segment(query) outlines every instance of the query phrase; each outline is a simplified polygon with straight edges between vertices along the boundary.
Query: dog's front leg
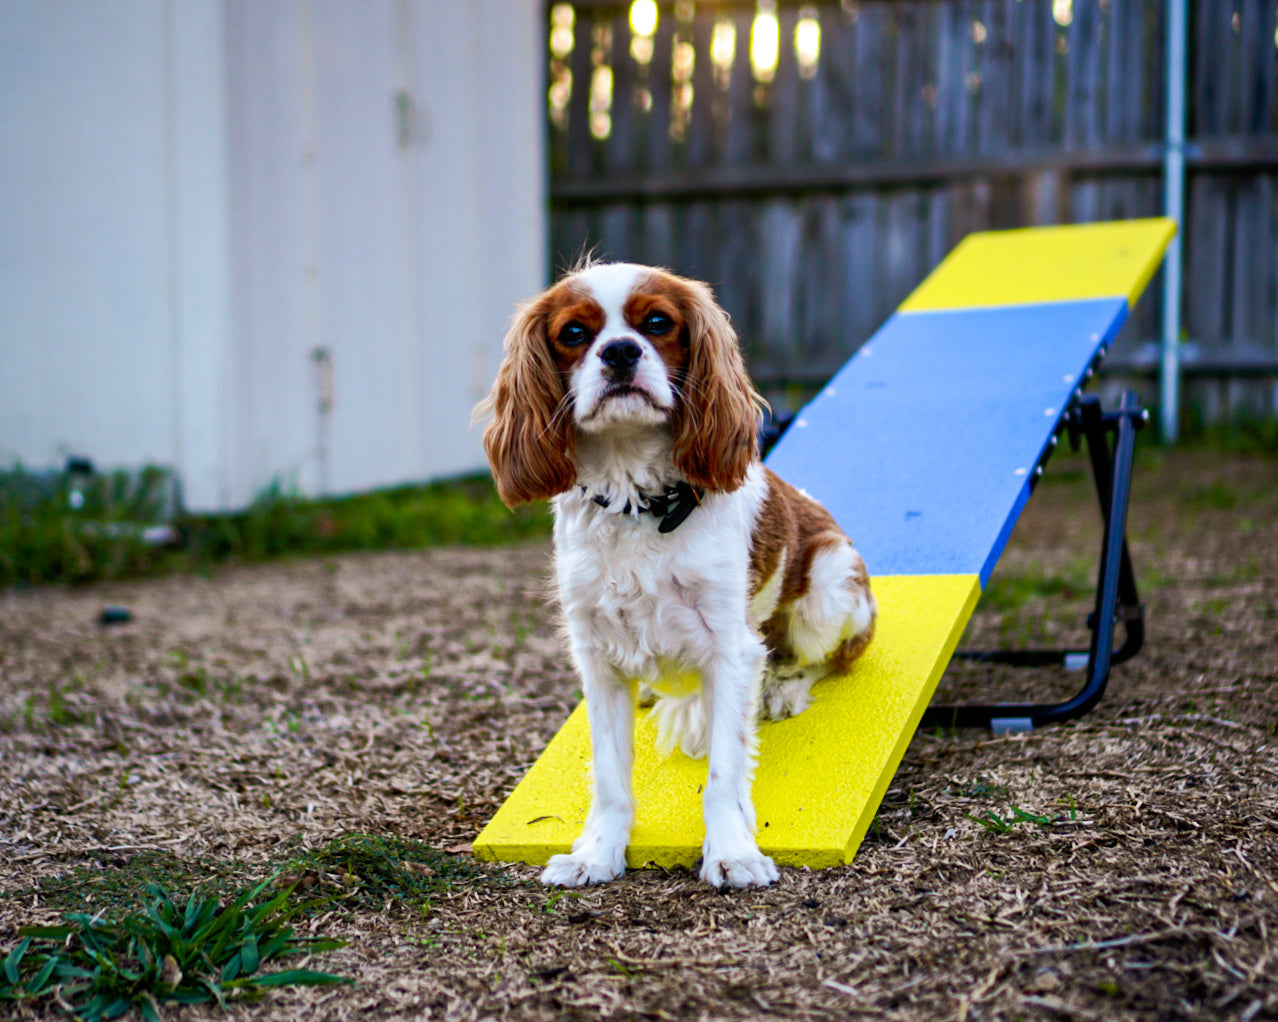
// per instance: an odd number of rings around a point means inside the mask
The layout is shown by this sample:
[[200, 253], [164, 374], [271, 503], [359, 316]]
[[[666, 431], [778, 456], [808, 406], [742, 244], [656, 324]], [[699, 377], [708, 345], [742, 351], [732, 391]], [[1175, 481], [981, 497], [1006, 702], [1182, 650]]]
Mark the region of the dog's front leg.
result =
[[705, 825], [701, 879], [717, 887], [757, 887], [770, 885], [780, 877], [774, 862], [759, 850], [755, 836], [755, 818], [752, 795], [756, 733], [756, 692], [761, 678], [766, 652], [760, 639], [748, 633], [738, 649], [721, 655], [705, 671], [703, 689], [709, 729], [708, 776], [703, 802], [703, 817]]
[[631, 775], [633, 759], [633, 697], [629, 686], [602, 658], [583, 651], [576, 651], [576, 659], [583, 681], [592, 746], [593, 799], [582, 834], [574, 843], [572, 853], [553, 855], [541, 876], [541, 882], [548, 885], [575, 886], [611, 881], [625, 872], [625, 854], [633, 823], [634, 808]]

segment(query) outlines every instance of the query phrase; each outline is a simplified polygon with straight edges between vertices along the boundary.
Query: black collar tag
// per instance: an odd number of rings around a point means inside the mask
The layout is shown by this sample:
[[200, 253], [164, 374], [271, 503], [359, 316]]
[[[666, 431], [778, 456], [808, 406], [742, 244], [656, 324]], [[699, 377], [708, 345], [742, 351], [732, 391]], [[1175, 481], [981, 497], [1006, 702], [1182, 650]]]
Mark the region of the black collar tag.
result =
[[647, 497], [647, 510], [661, 520], [657, 530], [663, 534], [671, 532], [686, 520], [691, 513], [699, 506], [702, 494], [685, 480], [666, 488], [661, 495]]
[[[659, 519], [658, 532], [664, 534], [671, 532], [686, 520], [691, 513], [700, 505], [704, 491], [694, 487], [686, 481], [681, 481], [665, 488], [659, 495], [646, 495], [640, 492], [637, 508], [633, 508], [629, 501], [614, 513], [628, 515], [634, 512], [639, 514], [648, 513]], [[590, 495], [590, 501], [610, 511], [609, 501], [601, 494]], [[582, 492], [587, 493], [586, 488], [582, 486]]]

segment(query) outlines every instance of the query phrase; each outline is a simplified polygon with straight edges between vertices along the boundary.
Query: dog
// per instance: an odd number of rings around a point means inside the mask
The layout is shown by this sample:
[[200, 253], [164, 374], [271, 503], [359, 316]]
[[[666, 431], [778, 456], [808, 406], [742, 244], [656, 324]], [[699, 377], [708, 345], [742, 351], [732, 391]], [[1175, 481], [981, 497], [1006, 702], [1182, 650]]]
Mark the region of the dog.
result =
[[[812, 683], [830, 674], [844, 674], [872, 640], [877, 612], [865, 563], [828, 511], [761, 464], [757, 437], [765, 404], [748, 377], [736, 333], [707, 285], [660, 269], [625, 263], [585, 262], [518, 310], [504, 341], [504, 356], [491, 391], [476, 409], [477, 420], [491, 417], [482, 438], [500, 497], [509, 507], [549, 497], [554, 513], [555, 576], [570, 654], [581, 677], [591, 735], [593, 799], [582, 834], [568, 854], [553, 855], [540, 878], [547, 885], [576, 886], [611, 881], [622, 874], [633, 821], [632, 765], [635, 682], [657, 721], [659, 748], [708, 757], [700, 878], [716, 887], [764, 887], [778, 880], [777, 867], [757, 846], [752, 795], [758, 718], [783, 719], [808, 707]], [[671, 689], [663, 679], [699, 675], [700, 689]]]

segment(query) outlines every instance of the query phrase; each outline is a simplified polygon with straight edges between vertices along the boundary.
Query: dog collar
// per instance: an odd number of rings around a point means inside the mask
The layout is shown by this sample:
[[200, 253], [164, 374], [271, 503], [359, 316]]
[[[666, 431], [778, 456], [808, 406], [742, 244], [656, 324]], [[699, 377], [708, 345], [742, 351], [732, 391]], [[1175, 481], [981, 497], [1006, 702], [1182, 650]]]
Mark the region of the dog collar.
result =
[[[645, 494], [639, 490], [634, 506], [629, 499], [616, 513], [628, 515], [648, 513], [659, 519], [658, 532], [663, 534], [671, 532], [686, 520], [693, 510], [700, 505], [704, 490], [694, 487], [685, 480], [666, 487], [660, 494]], [[589, 494], [589, 500], [607, 510], [613, 510], [608, 499], [603, 494]], [[583, 494], [588, 494], [587, 488], [583, 486], [581, 490]]]

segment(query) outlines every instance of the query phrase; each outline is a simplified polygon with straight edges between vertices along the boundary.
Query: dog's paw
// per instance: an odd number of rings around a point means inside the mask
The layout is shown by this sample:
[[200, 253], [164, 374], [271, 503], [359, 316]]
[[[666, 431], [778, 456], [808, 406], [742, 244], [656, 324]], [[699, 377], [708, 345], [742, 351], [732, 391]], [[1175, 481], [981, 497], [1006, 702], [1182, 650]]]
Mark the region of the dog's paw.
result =
[[830, 672], [826, 664], [791, 668], [772, 668], [765, 679], [760, 699], [760, 718], [767, 720], [782, 720], [799, 715], [812, 704], [811, 686]]
[[811, 682], [805, 679], [799, 679], [794, 681], [789, 681], [765, 691], [762, 701], [762, 718], [770, 720], [782, 720], [799, 714], [808, 708], [812, 700], [810, 689]]
[[701, 879], [719, 889], [730, 887], [737, 888], [766, 887], [779, 880], [779, 871], [772, 860], [755, 849], [753, 852], [726, 857], [704, 857], [700, 874]]
[[624, 857], [618, 857], [621, 861], [608, 860], [574, 854], [558, 854], [551, 857], [540, 878], [541, 883], [548, 886], [577, 887], [592, 884], [605, 883], [617, 878], [624, 872]]

